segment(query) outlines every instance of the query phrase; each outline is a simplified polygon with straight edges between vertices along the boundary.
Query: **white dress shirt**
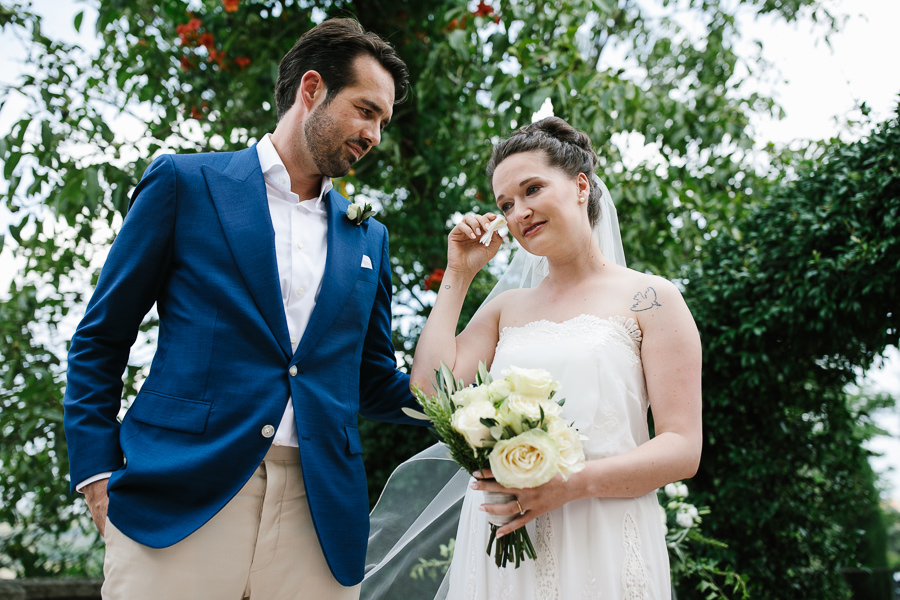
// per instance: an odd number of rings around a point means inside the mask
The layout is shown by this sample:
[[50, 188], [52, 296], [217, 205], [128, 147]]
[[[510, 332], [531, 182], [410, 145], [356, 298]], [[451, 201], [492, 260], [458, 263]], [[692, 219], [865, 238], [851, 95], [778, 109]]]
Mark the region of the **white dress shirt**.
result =
[[[256, 146], [267, 190], [268, 203], [275, 234], [275, 248], [282, 298], [290, 334], [292, 351], [296, 351], [308, 323], [321, 288], [327, 252], [327, 215], [323, 198], [333, 187], [330, 177], [323, 177], [319, 197], [301, 200], [291, 189], [290, 177], [270, 138], [270, 134], [266, 134]], [[299, 446], [292, 402], [288, 397], [286, 408], [272, 444], [286, 446]]]

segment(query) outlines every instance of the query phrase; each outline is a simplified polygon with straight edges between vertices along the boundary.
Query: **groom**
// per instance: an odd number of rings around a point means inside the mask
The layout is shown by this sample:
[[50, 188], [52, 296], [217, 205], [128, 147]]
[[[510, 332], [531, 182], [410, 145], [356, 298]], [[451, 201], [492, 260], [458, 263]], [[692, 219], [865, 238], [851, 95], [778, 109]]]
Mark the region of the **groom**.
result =
[[[407, 67], [389, 44], [349, 19], [328, 20], [304, 34], [281, 61], [275, 93], [279, 121], [274, 131], [251, 148], [233, 153], [160, 156], [145, 172], [71, 345], [64, 407], [72, 486], [82, 492], [106, 544], [104, 597], [133, 599], [260, 598], [354, 599], [363, 574], [368, 528], [368, 503], [356, 414], [384, 421], [407, 422], [400, 407], [414, 405], [407, 376], [398, 371], [390, 334], [390, 268], [387, 231], [377, 220], [350, 220], [347, 200], [333, 190], [330, 178], [342, 176], [379, 141], [395, 104], [406, 96]], [[123, 419], [119, 422], [123, 370], [143, 317], [156, 304], [160, 336], [149, 374]]]

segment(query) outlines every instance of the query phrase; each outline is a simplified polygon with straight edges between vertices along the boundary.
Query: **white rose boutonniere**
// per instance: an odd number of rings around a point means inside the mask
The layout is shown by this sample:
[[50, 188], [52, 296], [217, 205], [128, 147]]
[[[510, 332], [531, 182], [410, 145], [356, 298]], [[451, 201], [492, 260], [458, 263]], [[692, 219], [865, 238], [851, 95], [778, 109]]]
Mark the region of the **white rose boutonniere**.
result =
[[351, 203], [346, 212], [347, 218], [356, 225], [361, 225], [367, 218], [374, 216], [377, 212], [369, 202], [357, 201], [352, 203]]

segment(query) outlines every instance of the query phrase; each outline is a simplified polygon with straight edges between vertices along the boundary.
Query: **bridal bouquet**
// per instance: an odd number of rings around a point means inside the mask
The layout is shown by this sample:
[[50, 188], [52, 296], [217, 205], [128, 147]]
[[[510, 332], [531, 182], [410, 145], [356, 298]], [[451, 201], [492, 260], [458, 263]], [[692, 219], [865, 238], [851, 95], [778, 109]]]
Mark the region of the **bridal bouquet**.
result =
[[[436, 394], [428, 395], [418, 388], [413, 391], [424, 412], [407, 411], [411, 416], [431, 420], [437, 434], [448, 448], [452, 459], [470, 474], [489, 467], [498, 483], [511, 488], [537, 487], [551, 480], [559, 473], [565, 479], [584, 468], [584, 456], [579, 433], [559, 417], [563, 401], [552, 400], [559, 385], [545, 370], [512, 367], [503, 371], [504, 379], [493, 380], [483, 363], [479, 364], [475, 386], [465, 387], [454, 375], [444, 363], [436, 370], [433, 384]], [[536, 554], [525, 527], [497, 540], [496, 533], [500, 526], [512, 520], [515, 516], [488, 514], [491, 530], [487, 551], [490, 555], [495, 542], [494, 556], [497, 567], [505, 567], [509, 561], [514, 561], [517, 568], [525, 558], [535, 559]], [[517, 501], [512, 494], [485, 494], [489, 503], [504, 503]]]

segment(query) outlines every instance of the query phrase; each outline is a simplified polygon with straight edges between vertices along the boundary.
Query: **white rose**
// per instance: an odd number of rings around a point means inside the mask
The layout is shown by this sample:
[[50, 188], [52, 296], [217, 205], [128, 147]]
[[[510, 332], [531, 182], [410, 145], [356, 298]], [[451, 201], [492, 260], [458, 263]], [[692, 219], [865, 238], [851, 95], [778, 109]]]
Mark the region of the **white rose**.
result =
[[486, 387], [491, 401], [496, 402], [504, 400], [509, 396], [512, 391], [512, 383], [505, 379], [499, 379], [493, 381]]
[[544, 400], [540, 402], [540, 404], [546, 417], [559, 417], [562, 411], [562, 407], [558, 403], [551, 400]]
[[355, 224], [359, 225], [368, 218], [375, 215], [377, 212], [369, 203], [362, 201], [355, 202], [352, 202], [348, 207], [346, 213], [347, 218]]
[[497, 442], [489, 457], [490, 466], [494, 476], [501, 485], [512, 488], [529, 488], [541, 485], [551, 480], [558, 472], [559, 453], [556, 444], [549, 434], [541, 430], [529, 430], [513, 438]]
[[692, 527], [694, 523], [694, 517], [687, 511], [679, 510], [676, 516], [676, 522], [681, 528], [688, 529]]
[[682, 482], [674, 482], [666, 485], [663, 489], [668, 498], [686, 498], [689, 494], [687, 485]]
[[517, 394], [527, 395], [545, 399], [550, 397], [551, 393], [556, 391], [559, 387], [559, 383], [553, 379], [550, 373], [543, 369], [525, 369], [513, 366], [503, 371], [504, 376], [512, 383], [513, 389]]
[[483, 386], [472, 387], [470, 386], [457, 391], [450, 397], [454, 405], [461, 408], [473, 403], [480, 402], [489, 402], [489, 395], [487, 389]]
[[508, 397], [506, 403], [506, 407], [509, 413], [508, 419], [511, 421], [517, 419], [526, 418], [532, 420], [536, 420], [540, 419], [541, 413], [541, 404], [539, 399], [535, 397], [521, 394], [513, 391]]
[[560, 454], [558, 467], [563, 479], [567, 479], [571, 475], [585, 469], [585, 458], [581, 438], [576, 429], [567, 425], [562, 419], [554, 418], [549, 422], [548, 433], [556, 443]]
[[558, 417], [561, 412], [561, 407], [557, 403], [550, 400], [542, 400], [537, 397], [529, 395], [524, 395], [518, 392], [511, 392], [508, 397], [506, 403], [510, 413], [536, 421], [541, 418], [541, 409], [545, 417]]
[[520, 414], [510, 411], [508, 401], [504, 401], [497, 409], [497, 425], [492, 430], [493, 437], [498, 440], [504, 437], [510, 437], [506, 432], [507, 429], [512, 430], [514, 436], [524, 432], [523, 418]]
[[494, 405], [486, 401], [475, 401], [453, 413], [450, 422], [452, 427], [463, 436], [472, 448], [480, 448], [493, 441], [489, 428], [482, 423], [480, 419], [493, 419], [497, 417]]

